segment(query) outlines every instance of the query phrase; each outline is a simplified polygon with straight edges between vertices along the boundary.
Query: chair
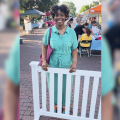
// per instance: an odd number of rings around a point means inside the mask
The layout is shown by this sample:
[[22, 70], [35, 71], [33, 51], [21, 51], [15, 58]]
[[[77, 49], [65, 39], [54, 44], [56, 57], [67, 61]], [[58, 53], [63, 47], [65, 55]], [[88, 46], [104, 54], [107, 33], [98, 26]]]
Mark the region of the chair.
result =
[[92, 40], [83, 40], [79, 43], [83, 43], [86, 44], [90, 43], [90, 46], [88, 47], [84, 47], [80, 45], [80, 58], [81, 56], [82, 49], [86, 49], [88, 54], [88, 58], [89, 57], [89, 53], [88, 49], [90, 49], [91, 44]]

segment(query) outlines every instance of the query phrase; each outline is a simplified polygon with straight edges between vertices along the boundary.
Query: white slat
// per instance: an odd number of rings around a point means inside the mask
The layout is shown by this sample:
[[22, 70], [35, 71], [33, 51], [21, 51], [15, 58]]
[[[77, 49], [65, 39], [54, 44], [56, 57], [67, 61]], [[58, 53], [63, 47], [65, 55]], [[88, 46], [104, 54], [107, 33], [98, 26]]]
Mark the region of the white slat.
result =
[[100, 100], [99, 111], [98, 116], [98, 120], [101, 120], [101, 98]]
[[79, 94], [80, 80], [80, 76], [76, 76], [75, 81], [75, 86], [74, 99], [74, 103], [73, 116], [77, 116], [78, 108]]
[[62, 109], [62, 84], [63, 78], [63, 74], [58, 74], [58, 109], [57, 107], [58, 113], [61, 113]]
[[[88, 76], [95, 77], [101, 77], [101, 72], [97, 71], [92, 71], [80, 70], [76, 70], [76, 72], [70, 73], [69, 74], [69, 69], [55, 68], [48, 68], [48, 71], [47, 72], [55, 71], [55, 73], [58, 73], [70, 75], [78, 75], [85, 76], [90, 77]], [[40, 72], [43, 71], [41, 67], [38, 67], [38, 71]]]
[[32, 85], [33, 89], [33, 96], [34, 110], [34, 117], [35, 119], [39, 119], [39, 115], [38, 112], [40, 109], [40, 105], [39, 92], [39, 79], [37, 70], [37, 66], [33, 65], [35, 66], [30, 67], [32, 68], [32, 83], [33, 87]]
[[46, 72], [44, 71], [41, 72], [42, 84], [41, 83], [42, 87], [42, 107], [43, 111], [46, 111]]
[[65, 113], [67, 115], [69, 115], [70, 105], [70, 100], [71, 86], [71, 75], [67, 75], [66, 88], [66, 100]]
[[54, 73], [50, 73], [50, 112], [53, 112], [54, 114]]
[[100, 78], [96, 77], [94, 79], [92, 93], [91, 101], [90, 112], [90, 116], [89, 117], [94, 119], [95, 105], [96, 105], [97, 93], [98, 89], [99, 79]]
[[81, 117], [86, 117], [86, 111], [87, 101], [88, 95], [89, 81], [89, 77], [85, 77], [84, 82], [83, 96], [82, 102], [82, 106]]

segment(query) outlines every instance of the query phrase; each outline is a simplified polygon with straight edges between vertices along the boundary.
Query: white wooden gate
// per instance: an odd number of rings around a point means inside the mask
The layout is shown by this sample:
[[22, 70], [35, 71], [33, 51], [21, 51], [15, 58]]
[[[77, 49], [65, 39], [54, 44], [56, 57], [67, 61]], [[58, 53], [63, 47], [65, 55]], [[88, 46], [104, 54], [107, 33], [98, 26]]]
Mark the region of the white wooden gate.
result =
[[[51, 87], [50, 88], [50, 109], [49, 113], [46, 109], [46, 104], [47, 106], [46, 99], [46, 71], [43, 71], [41, 67], [37, 65], [40, 63], [32, 61], [30, 64], [32, 71], [32, 76], [33, 94], [34, 112], [34, 120], [39, 120], [39, 117], [44, 115], [45, 116], [55, 117], [58, 118], [74, 120], [101, 120], [101, 98], [100, 100], [98, 116], [98, 119], [94, 119], [95, 107], [96, 103], [99, 80], [101, 76], [101, 72], [90, 71], [78, 70], [77, 71], [73, 73], [69, 73], [69, 70], [67, 69], [49, 68], [47, 72], [51, 73], [50, 74], [50, 86], [53, 86]], [[67, 74], [66, 89], [66, 99], [65, 114], [62, 114], [61, 110], [62, 108], [62, 76], [63, 74]], [[90, 80], [89, 79], [90, 77], [94, 77], [93, 87], [92, 92], [91, 101], [89, 118], [86, 117], [86, 110], [88, 93], [89, 83]], [[71, 75], [75, 75], [75, 87], [74, 96], [73, 111], [73, 115], [71, 115], [69, 114], [70, 106], [70, 98], [71, 84], [70, 79], [71, 81]], [[54, 73], [58, 73], [58, 101], [57, 113], [54, 113]], [[79, 94], [80, 80], [80, 76], [84, 76], [85, 77], [84, 81], [83, 96], [82, 101], [81, 116], [78, 116], [78, 108]], [[39, 90], [39, 79], [38, 75], [39, 71], [41, 74], [41, 79], [42, 85], [41, 83], [42, 89], [42, 109], [40, 109]]]

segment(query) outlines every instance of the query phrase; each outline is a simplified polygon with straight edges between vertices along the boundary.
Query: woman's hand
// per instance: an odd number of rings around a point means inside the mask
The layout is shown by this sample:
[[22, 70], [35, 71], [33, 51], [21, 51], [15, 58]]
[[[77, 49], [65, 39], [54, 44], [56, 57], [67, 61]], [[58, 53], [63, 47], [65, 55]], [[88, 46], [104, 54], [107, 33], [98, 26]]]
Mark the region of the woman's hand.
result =
[[46, 71], [48, 71], [47, 67], [50, 67], [46, 61], [43, 61], [42, 64], [42, 69]]
[[76, 63], [78, 62], [74, 61], [73, 61], [72, 65], [67, 69], [70, 69], [70, 71], [68, 72], [73, 73], [71, 72], [76, 72]]

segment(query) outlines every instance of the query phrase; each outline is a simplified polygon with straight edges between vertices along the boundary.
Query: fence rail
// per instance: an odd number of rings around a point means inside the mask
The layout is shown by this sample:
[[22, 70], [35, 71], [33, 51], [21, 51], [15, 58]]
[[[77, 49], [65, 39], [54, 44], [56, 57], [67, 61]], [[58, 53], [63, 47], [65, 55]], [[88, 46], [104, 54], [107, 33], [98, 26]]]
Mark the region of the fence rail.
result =
[[[101, 99], [100, 102], [99, 107], [98, 118], [96, 119], [94, 118], [96, 101], [97, 97], [97, 93], [99, 84], [99, 80], [101, 77], [101, 72], [92, 71], [78, 70], [77, 71], [73, 73], [69, 73], [69, 70], [67, 69], [52, 68], [48, 68], [48, 71], [47, 71], [50, 75], [50, 109], [49, 113], [46, 109], [46, 104], [47, 106], [46, 99], [46, 71], [43, 71], [41, 67], [37, 65], [40, 63], [33, 60], [30, 64], [32, 72], [32, 76], [33, 92], [34, 111], [34, 120], [39, 120], [39, 117], [43, 115], [46, 116], [54, 117], [59, 118], [74, 120], [101, 120]], [[62, 114], [62, 80], [63, 82], [62, 78], [63, 74], [65, 74], [67, 75], [66, 88], [66, 101], [65, 110], [65, 114]], [[88, 94], [89, 85], [90, 77], [94, 77], [92, 92], [91, 101], [89, 118], [86, 117], [86, 110]], [[54, 113], [54, 73], [58, 73], [58, 101], [57, 113]], [[69, 114], [70, 108], [70, 98], [71, 88], [71, 84], [70, 79], [71, 81], [71, 75], [74, 75], [75, 77], [75, 85], [74, 96], [73, 111], [73, 115], [71, 115]], [[83, 95], [82, 101], [81, 116], [78, 116], [78, 108], [80, 83], [80, 77], [83, 76], [84, 76], [84, 80]], [[40, 88], [42, 91], [42, 109], [40, 109], [39, 89], [39, 79], [38, 74], [41, 73], [41, 88]]]

